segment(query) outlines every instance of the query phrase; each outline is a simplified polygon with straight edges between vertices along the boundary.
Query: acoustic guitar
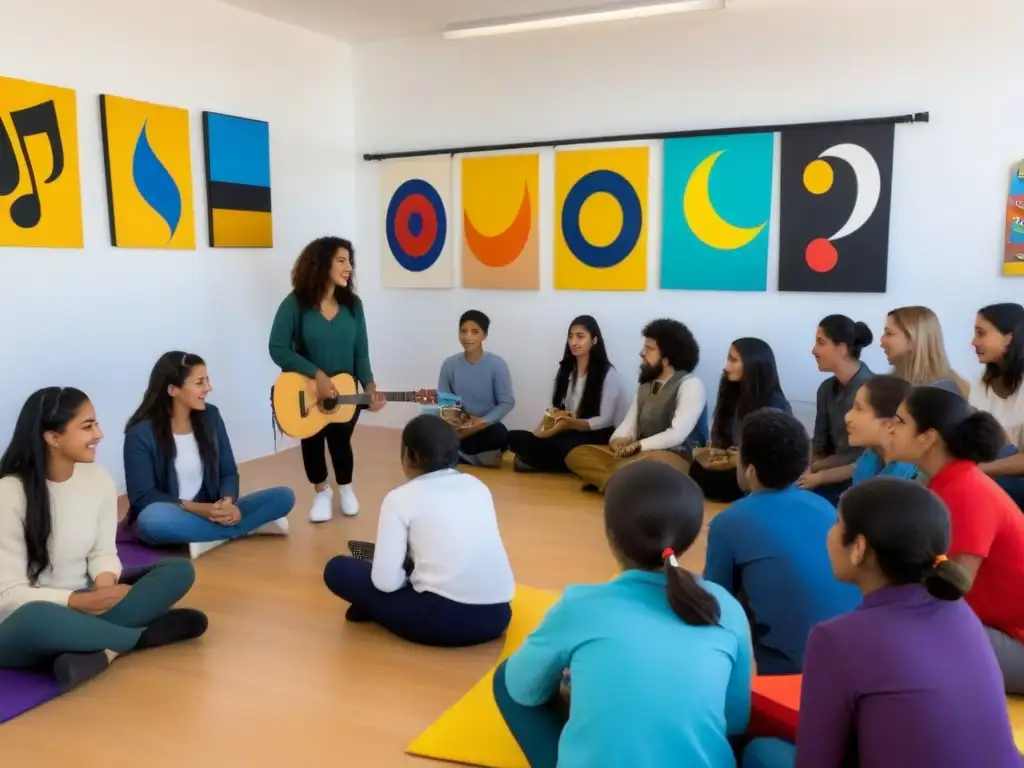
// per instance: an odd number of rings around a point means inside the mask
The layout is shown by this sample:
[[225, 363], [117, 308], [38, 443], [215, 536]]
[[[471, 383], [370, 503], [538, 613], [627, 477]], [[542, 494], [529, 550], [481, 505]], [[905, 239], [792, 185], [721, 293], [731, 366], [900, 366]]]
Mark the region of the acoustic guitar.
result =
[[[317, 393], [315, 380], [294, 372], [285, 372], [279, 376], [272, 390], [272, 406], [278, 426], [284, 434], [296, 439], [303, 439], [313, 436], [330, 423], [345, 423], [354, 419], [358, 406], [369, 406], [373, 397], [368, 393], [359, 392], [355, 380], [350, 374], [342, 373], [330, 378], [338, 396], [320, 401]], [[424, 405], [456, 406], [460, 404], [459, 399], [451, 395], [440, 394], [435, 390], [421, 389], [416, 391], [378, 392], [386, 401], [418, 403]]]

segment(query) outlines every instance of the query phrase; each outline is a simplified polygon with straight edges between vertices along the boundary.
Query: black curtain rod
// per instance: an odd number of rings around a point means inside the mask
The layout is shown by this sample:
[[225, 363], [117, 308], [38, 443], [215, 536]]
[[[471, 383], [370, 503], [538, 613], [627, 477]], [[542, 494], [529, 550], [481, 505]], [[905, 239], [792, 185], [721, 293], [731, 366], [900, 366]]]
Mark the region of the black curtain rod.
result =
[[741, 127], [641, 133], [583, 137], [527, 142], [479, 145], [379, 153], [367, 153], [362, 156], [365, 161], [377, 161], [394, 159], [543, 148], [563, 146], [659, 140], [687, 137], [767, 133], [841, 125], [857, 126], [924, 123], [930, 120], [929, 112], [919, 112], [911, 114], [883, 117]]

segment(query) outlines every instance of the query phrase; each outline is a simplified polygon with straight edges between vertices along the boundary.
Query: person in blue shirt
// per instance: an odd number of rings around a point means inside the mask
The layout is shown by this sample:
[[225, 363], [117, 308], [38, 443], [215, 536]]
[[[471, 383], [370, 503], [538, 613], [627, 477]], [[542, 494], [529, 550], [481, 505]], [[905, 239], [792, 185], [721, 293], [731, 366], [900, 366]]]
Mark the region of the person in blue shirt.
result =
[[504, 358], [484, 351], [483, 344], [489, 332], [490, 318], [480, 310], [467, 310], [459, 319], [459, 339], [464, 351], [445, 359], [440, 370], [438, 388], [440, 392], [455, 395], [461, 400], [462, 408], [469, 418], [458, 430], [461, 439], [460, 462], [474, 466], [496, 467], [500, 465], [508, 440], [508, 431], [502, 421], [516, 405], [509, 368]]
[[[497, 706], [531, 766], [553, 768], [661, 768], [669, 764], [706, 768], [735, 768], [736, 760], [729, 738], [744, 733], [749, 720], [752, 671], [752, 650], [748, 623], [739, 603], [723, 589], [680, 567], [676, 559], [691, 548], [702, 529], [704, 497], [693, 480], [664, 463], [648, 461], [631, 463], [614, 474], [605, 489], [604, 518], [609, 545], [624, 572], [607, 584], [570, 586], [519, 650], [496, 670], [493, 686]], [[572, 690], [568, 717], [560, 692], [564, 680]]]
[[808, 634], [816, 623], [853, 610], [861, 602], [859, 590], [834, 579], [824, 541], [837, 516], [834, 507], [820, 495], [794, 486], [809, 464], [810, 442], [804, 426], [793, 416], [774, 409], [761, 409], [747, 416], [741, 428], [737, 474], [741, 485], [751, 493], [726, 509], [710, 522], [704, 578], [725, 588], [743, 603], [751, 624], [755, 658], [759, 674], [780, 675], [801, 673]]
[[864, 447], [864, 451], [855, 464], [852, 480], [853, 486], [878, 475], [894, 476], [912, 480], [918, 480], [921, 474], [917, 465], [905, 462], [889, 462], [884, 458], [898, 407], [909, 395], [914, 387], [904, 379], [891, 375], [877, 375], [863, 384], [855, 396], [853, 405], [846, 415], [846, 424], [850, 446]]

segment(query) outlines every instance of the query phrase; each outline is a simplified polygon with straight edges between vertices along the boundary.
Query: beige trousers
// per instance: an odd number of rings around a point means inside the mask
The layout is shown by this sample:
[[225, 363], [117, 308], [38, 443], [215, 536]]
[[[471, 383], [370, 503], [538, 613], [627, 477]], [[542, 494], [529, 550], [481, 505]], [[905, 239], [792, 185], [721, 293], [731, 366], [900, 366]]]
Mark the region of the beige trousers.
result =
[[642, 452], [626, 458], [617, 458], [608, 446], [594, 445], [582, 445], [570, 451], [565, 460], [566, 466], [586, 483], [594, 486], [603, 494], [609, 480], [616, 471], [634, 462], [646, 460], [656, 461], [669, 465], [683, 473], [688, 474], [691, 462], [684, 456], [676, 452], [661, 450]]

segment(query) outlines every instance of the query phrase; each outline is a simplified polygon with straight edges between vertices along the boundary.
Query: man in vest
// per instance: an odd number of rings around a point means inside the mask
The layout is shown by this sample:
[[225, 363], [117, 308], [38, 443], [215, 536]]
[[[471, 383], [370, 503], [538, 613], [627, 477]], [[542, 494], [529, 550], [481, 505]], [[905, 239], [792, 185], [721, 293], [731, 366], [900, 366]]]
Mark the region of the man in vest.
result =
[[651, 322], [643, 330], [639, 384], [634, 400], [625, 418], [613, 434], [607, 446], [585, 445], [573, 449], [566, 458], [566, 466], [586, 483], [585, 489], [603, 491], [612, 474], [626, 464], [638, 460], [658, 460], [688, 474], [694, 449], [707, 443], [709, 433], [706, 394], [702, 382], [693, 373], [699, 361], [699, 347], [690, 330], [681, 322], [671, 319], [659, 319]]

